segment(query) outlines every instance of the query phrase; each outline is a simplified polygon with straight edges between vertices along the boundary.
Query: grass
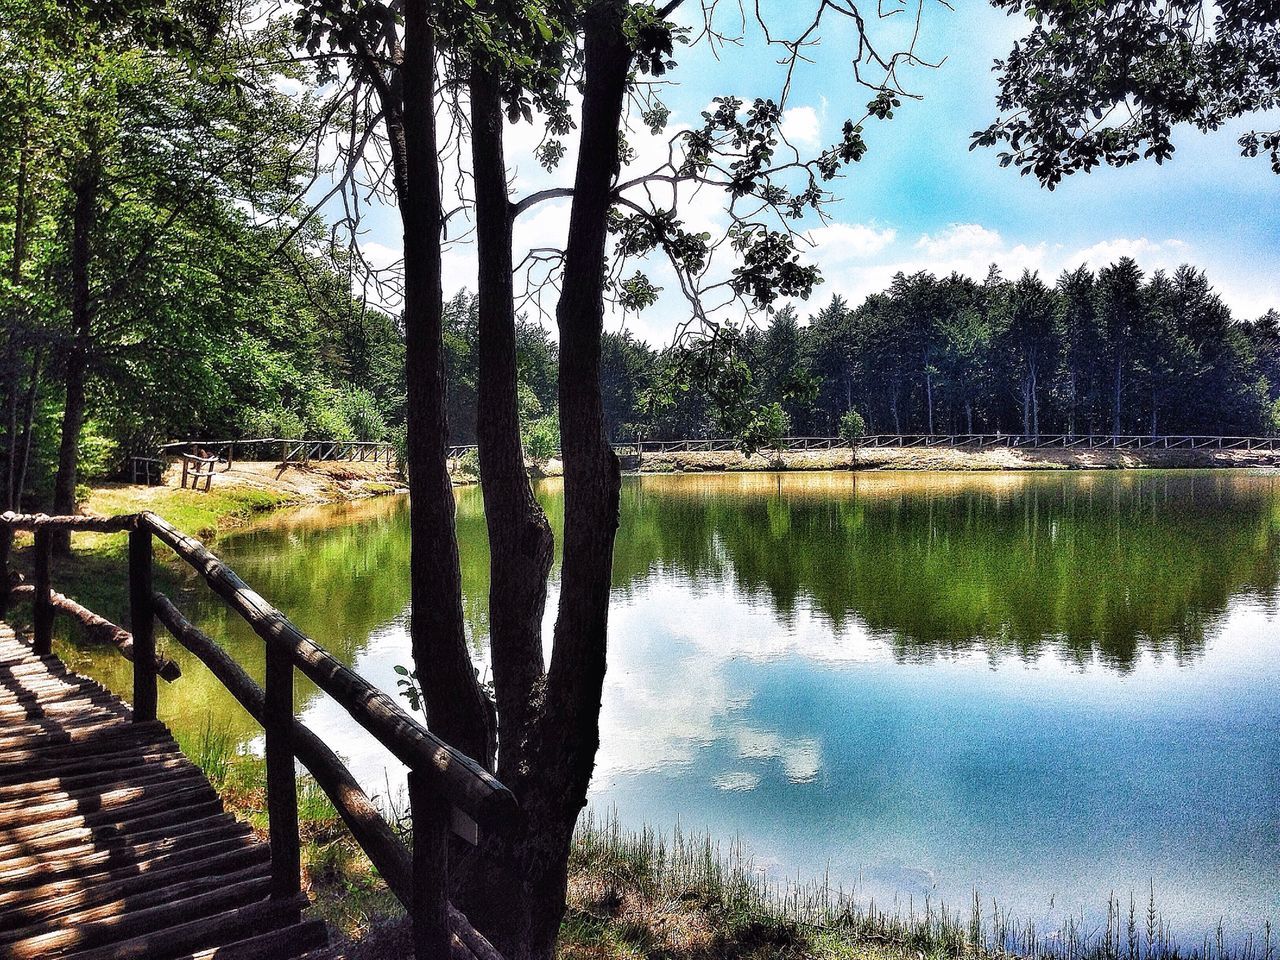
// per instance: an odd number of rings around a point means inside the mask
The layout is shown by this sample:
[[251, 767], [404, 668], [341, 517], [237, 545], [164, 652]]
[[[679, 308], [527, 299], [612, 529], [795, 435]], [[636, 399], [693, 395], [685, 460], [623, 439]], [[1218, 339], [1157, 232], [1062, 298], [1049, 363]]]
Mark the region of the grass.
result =
[[[244, 523], [255, 515], [287, 504], [294, 498], [283, 492], [243, 486], [216, 486], [206, 492], [173, 487], [147, 487], [119, 484], [107, 484], [93, 489], [85, 506], [86, 512], [104, 515], [150, 511], [162, 516], [180, 530], [200, 539], [212, 539], [219, 531]], [[75, 542], [91, 549], [93, 542], [89, 535], [79, 535]]]
[[[286, 493], [239, 486], [228, 486], [205, 492], [169, 487], [148, 487], [118, 484], [109, 484], [94, 488], [84, 506], [85, 512], [101, 515], [129, 514], [149, 510], [162, 516], [180, 530], [208, 542], [221, 531], [244, 524], [255, 515], [292, 503], [292, 497]], [[80, 532], [72, 538], [72, 556], [54, 559], [52, 574], [53, 587], [114, 622], [125, 625], [127, 614], [124, 586], [127, 571], [127, 535]], [[157, 589], [172, 596], [180, 581], [181, 561], [168, 549], [157, 549], [154, 572]], [[13, 566], [30, 578], [32, 534], [19, 532], [14, 541]], [[12, 616], [18, 626], [25, 626], [30, 607], [21, 604]]]
[[928, 902], [888, 912], [850, 898], [826, 883], [776, 885], [766, 880], [736, 843], [725, 851], [708, 837], [685, 835], [677, 826], [668, 837], [648, 829], [633, 833], [621, 830], [615, 818], [596, 819], [589, 812], [579, 824], [570, 871], [570, 910], [562, 935], [562, 956], [578, 960], [711, 960], [717, 958], [795, 957], [808, 960], [990, 958], [1020, 957], [1035, 960], [1277, 960], [1277, 943], [1270, 923], [1238, 945], [1230, 945], [1221, 926], [1197, 943], [1183, 946], [1172, 936], [1158, 910], [1153, 888], [1144, 902], [1108, 897], [1105, 922], [1092, 924], [1077, 916], [1048, 931], [1014, 919], [996, 903], [973, 900], [966, 910]]

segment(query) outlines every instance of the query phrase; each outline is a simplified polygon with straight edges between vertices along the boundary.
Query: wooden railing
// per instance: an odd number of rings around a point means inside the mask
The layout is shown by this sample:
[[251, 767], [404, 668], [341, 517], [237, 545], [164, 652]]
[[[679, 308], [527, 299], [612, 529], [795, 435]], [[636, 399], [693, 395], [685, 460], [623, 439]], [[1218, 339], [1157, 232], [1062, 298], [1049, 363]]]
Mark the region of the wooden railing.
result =
[[[992, 447], [1046, 449], [1167, 449], [1280, 451], [1280, 437], [1196, 435], [1110, 435], [1052, 434], [1024, 435], [989, 433], [985, 434], [872, 434], [859, 439], [858, 446], [865, 448], [903, 448], [946, 447], [979, 449]], [[668, 440], [651, 440], [615, 443], [612, 448], [620, 455], [685, 452], [701, 453], [728, 452], [738, 449], [739, 442], [730, 438], [685, 438]], [[848, 440], [838, 437], [816, 436], [783, 437], [779, 442], [782, 449], [788, 452], [849, 448]]]
[[[897, 434], [870, 435], [861, 439], [860, 447], [918, 447], [941, 446], [982, 448], [995, 447], [1043, 449], [1170, 449], [1280, 451], [1280, 437], [1199, 435], [1077, 434], [1051, 434], [1020, 435], [996, 434], [915, 435]], [[821, 441], [827, 438], [796, 438]], [[838, 446], [848, 446], [844, 441], [837, 441]]]
[[[475, 846], [481, 831], [503, 832], [520, 813], [512, 793], [472, 759], [440, 740], [393, 700], [317, 645], [198, 541], [151, 513], [101, 518], [6, 514], [0, 515], [0, 616], [6, 615], [11, 594], [32, 596], [35, 653], [50, 656], [54, 615], [61, 610], [88, 624], [86, 616], [117, 631], [116, 643], [133, 664], [133, 718], [136, 723], [156, 720], [157, 677], [177, 678], [176, 665], [156, 653], [154, 625], [157, 618], [184, 647], [197, 657], [264, 728], [273, 898], [288, 900], [301, 890], [295, 760], [301, 762], [332, 801], [341, 818], [412, 918], [416, 956], [421, 960], [461, 956], [484, 960], [502, 960], [494, 949], [449, 902], [449, 837], [453, 833]], [[413, 823], [413, 849], [406, 847], [335, 753], [295, 717], [293, 670], [298, 669], [408, 767], [408, 794]], [[51, 584], [51, 539], [54, 531], [128, 532], [128, 593], [132, 635], [55, 593]], [[175, 551], [266, 644], [265, 685], [259, 686], [229, 654], [184, 617], [170, 598], [152, 588], [153, 545], [156, 540]], [[10, 589], [9, 557], [14, 531], [34, 531], [34, 586]]]
[[258, 438], [234, 440], [180, 440], [164, 444], [160, 449], [161, 456], [178, 456], [184, 454], [196, 454], [201, 451], [226, 463], [228, 469], [237, 460], [265, 460], [292, 463], [318, 461], [345, 461], [383, 463], [393, 467], [398, 458], [394, 443], [380, 441], [307, 440], [278, 438]]
[[185, 490], [189, 485], [191, 490], [197, 490], [202, 481], [206, 492], [210, 490], [215, 467], [221, 460], [217, 457], [203, 457], [192, 454], [184, 453], [181, 456], [182, 466], [181, 485]]

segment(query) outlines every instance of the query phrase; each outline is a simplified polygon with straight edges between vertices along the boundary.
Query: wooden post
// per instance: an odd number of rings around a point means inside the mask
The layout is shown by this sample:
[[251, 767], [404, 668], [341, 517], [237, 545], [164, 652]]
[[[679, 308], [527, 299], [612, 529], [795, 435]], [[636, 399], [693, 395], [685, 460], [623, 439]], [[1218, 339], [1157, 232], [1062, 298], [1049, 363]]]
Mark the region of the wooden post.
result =
[[133, 641], [133, 719], [135, 723], [154, 721], [157, 716], [157, 690], [154, 622], [152, 558], [153, 550], [151, 530], [143, 524], [129, 532], [128, 551], [130, 619]]
[[51, 578], [52, 532], [50, 528], [42, 527], [35, 530], [34, 568], [34, 582], [35, 592], [33, 606], [34, 651], [37, 656], [45, 657], [52, 654], [52, 629], [54, 613], [51, 597]]
[[433, 790], [423, 775], [411, 769], [407, 775], [413, 827], [413, 904], [410, 911], [413, 928], [413, 940], [416, 960], [435, 960], [450, 957], [451, 941], [448, 913], [449, 866], [448, 859], [449, 827], [449, 808], [446, 800]]
[[7, 617], [10, 594], [10, 585], [9, 562], [13, 536], [13, 528], [7, 524], [0, 524], [0, 619]]
[[272, 870], [271, 896], [276, 899], [289, 899], [301, 890], [296, 771], [290, 731], [294, 719], [293, 664], [288, 650], [281, 642], [267, 641], [266, 650], [264, 720], [269, 830]]

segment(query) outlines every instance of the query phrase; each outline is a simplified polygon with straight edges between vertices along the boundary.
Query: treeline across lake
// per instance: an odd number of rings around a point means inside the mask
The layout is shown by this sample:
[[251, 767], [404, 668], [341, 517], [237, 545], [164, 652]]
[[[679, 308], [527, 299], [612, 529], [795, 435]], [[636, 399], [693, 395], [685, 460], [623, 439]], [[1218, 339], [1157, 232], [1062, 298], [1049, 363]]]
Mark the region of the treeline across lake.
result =
[[[1189, 266], [1147, 274], [1128, 257], [1095, 272], [1081, 266], [1051, 281], [1029, 272], [1011, 281], [993, 268], [983, 283], [961, 275], [899, 274], [888, 288], [855, 305], [837, 296], [807, 318], [785, 306], [766, 323], [723, 336], [719, 350], [742, 371], [757, 425], [767, 432], [831, 436], [840, 434], [842, 417], [854, 409], [872, 433], [1266, 434], [1276, 429], [1280, 383], [1280, 315], [1273, 311], [1254, 321], [1239, 321], [1214, 291], [1204, 273]], [[704, 342], [662, 352], [623, 333], [606, 340], [604, 362], [607, 414], [615, 439], [703, 437], [734, 422], [717, 404], [716, 395], [677, 375], [710, 349]]]

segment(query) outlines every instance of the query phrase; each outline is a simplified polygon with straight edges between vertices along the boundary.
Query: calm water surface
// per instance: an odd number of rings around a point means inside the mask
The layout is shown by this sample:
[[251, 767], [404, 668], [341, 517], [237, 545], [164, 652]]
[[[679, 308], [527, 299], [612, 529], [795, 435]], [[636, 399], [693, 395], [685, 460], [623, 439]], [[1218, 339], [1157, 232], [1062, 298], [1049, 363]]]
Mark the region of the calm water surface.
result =
[[[1280, 909], [1280, 476], [1264, 472], [1145, 472], [1053, 474], [758, 474], [628, 478], [615, 563], [610, 655], [593, 803], [631, 826], [680, 824], [742, 842], [776, 878], [829, 878], [875, 901], [969, 903], [975, 890], [1025, 918], [1095, 917], [1110, 893], [1137, 893], [1141, 914], [1150, 888], [1181, 940], [1195, 942], [1221, 919], [1231, 935], [1256, 930]], [[295, 512], [219, 542], [219, 554], [311, 635], [386, 690], [395, 690], [394, 666], [407, 663], [407, 503], [389, 500]], [[343, 754], [366, 785], [380, 793], [401, 790], [402, 774], [384, 752], [311, 687], [299, 685], [305, 720]], [[184, 679], [162, 691], [162, 711], [174, 726], [194, 732], [211, 721], [254, 744], [255, 726], [199, 665], [183, 661]], [[478, 489], [457, 492], [467, 617], [480, 662], [487, 628], [487, 550]], [[202, 588], [190, 587], [178, 604], [261, 673], [261, 645]], [[538, 492], [556, 527], [563, 513], [560, 487], [549, 481]], [[96, 664], [109, 681], [128, 687], [119, 658]]]

